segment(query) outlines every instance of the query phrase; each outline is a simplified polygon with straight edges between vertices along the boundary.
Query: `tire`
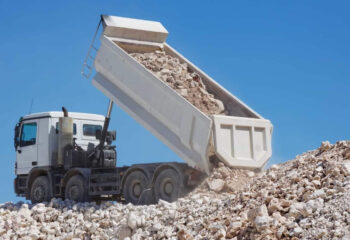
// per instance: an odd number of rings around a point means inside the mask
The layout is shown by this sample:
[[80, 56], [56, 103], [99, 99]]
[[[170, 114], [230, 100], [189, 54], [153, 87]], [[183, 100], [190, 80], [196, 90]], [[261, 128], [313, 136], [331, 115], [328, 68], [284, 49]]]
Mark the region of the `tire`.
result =
[[69, 199], [73, 201], [80, 202], [85, 202], [88, 200], [87, 193], [87, 189], [85, 185], [83, 177], [79, 175], [74, 175], [76, 176], [71, 177], [68, 181], [65, 188], [65, 199]]
[[160, 199], [164, 200], [168, 202], [172, 202], [181, 197], [184, 195], [184, 191], [182, 181], [183, 183], [183, 177], [179, 175], [177, 171], [171, 168], [168, 168], [161, 171], [156, 178], [153, 188], [154, 192], [155, 199], [158, 203], [159, 199]]
[[44, 202], [47, 202], [51, 200], [51, 190], [49, 180], [47, 176], [38, 176], [34, 181], [31, 187], [30, 194], [30, 199], [32, 203], [32, 204]]
[[131, 203], [135, 205], [140, 205], [145, 204], [147, 203], [147, 199], [145, 199], [145, 191], [147, 188], [149, 181], [147, 177], [142, 171], [138, 170], [136, 170], [127, 175], [123, 186], [123, 193], [125, 200], [127, 203]]

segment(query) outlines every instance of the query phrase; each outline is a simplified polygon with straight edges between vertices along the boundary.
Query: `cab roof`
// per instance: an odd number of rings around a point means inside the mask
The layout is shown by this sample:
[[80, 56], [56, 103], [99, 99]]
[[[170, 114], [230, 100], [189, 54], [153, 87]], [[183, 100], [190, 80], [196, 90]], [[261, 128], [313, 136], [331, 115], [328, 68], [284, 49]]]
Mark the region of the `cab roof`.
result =
[[[61, 111], [52, 111], [48, 112], [45, 112], [37, 113], [26, 115], [22, 117], [22, 120], [34, 119], [41, 118], [56, 118], [63, 117], [63, 112]], [[99, 121], [104, 121], [105, 119], [106, 118], [102, 115], [86, 113], [70, 112], [68, 112], [68, 116], [73, 118], [74, 119], [92, 120]]]

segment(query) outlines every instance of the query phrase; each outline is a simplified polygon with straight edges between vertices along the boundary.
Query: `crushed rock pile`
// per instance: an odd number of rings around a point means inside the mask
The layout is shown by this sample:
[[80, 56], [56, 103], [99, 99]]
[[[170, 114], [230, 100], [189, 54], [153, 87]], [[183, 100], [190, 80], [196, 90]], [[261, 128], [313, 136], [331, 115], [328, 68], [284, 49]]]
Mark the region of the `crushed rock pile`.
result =
[[333, 145], [328, 142], [322, 143], [321, 147], [298, 156], [294, 159], [280, 165], [273, 165], [266, 171], [259, 173], [229, 168], [218, 162], [215, 170], [198, 188], [187, 196], [171, 203], [160, 200], [157, 205], [141, 206], [126, 205], [108, 202], [99, 206], [93, 203], [77, 203], [53, 199], [50, 203], [31, 205], [20, 203], [5, 203], [0, 206], [0, 239], [28, 239], [189, 239], [350, 239], [350, 141], [341, 141]]
[[172, 88], [178, 93], [203, 112], [209, 115], [212, 114], [223, 114], [227, 115], [223, 102], [215, 97], [214, 95], [209, 93], [199, 74], [191, 70], [186, 63], [181, 63], [179, 59], [166, 54], [164, 50], [157, 50], [157, 51], [146, 53], [131, 53], [130, 55], [152, 72], [159, 78]]

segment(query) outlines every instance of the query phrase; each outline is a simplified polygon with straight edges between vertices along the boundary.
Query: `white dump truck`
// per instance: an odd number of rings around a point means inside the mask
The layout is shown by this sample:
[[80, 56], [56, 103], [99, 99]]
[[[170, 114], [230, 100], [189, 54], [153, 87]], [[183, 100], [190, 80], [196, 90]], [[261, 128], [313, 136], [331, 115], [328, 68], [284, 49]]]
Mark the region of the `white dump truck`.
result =
[[[256, 170], [263, 168], [271, 156], [271, 146], [272, 124], [257, 113], [229, 92], [165, 42], [169, 32], [158, 22], [102, 15], [101, 19], [83, 66], [82, 73], [87, 79], [95, 71], [92, 84], [110, 99], [106, 117], [93, 114], [69, 113], [64, 108], [62, 112], [51, 112], [27, 115], [21, 118], [15, 127], [16, 168], [15, 191], [17, 195], [25, 197], [33, 202], [47, 201], [53, 197], [67, 198], [77, 201], [99, 200], [104, 199], [131, 202], [135, 204], [155, 203], [160, 198], [171, 202], [189, 191], [199, 183], [204, 175], [211, 172], [211, 159], [218, 159], [232, 167]], [[115, 147], [111, 145], [116, 135], [114, 131], [108, 131], [108, 127], [113, 103], [115, 103], [182, 158], [186, 163], [165, 162], [161, 163], [137, 164], [131, 166], [117, 167]], [[225, 108], [225, 114], [206, 114], [159, 78], [159, 76], [145, 67], [132, 57], [131, 53], [148, 53], [160, 50], [186, 64], [189, 70], [199, 75], [209, 93], [222, 102]], [[103, 26], [99, 47], [93, 46], [101, 25]]]

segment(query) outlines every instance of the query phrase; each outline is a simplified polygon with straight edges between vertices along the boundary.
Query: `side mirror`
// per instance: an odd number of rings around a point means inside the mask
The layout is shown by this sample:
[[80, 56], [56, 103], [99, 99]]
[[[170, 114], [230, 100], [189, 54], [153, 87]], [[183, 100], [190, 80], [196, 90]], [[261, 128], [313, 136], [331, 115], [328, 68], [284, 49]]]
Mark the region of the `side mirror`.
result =
[[17, 123], [15, 127], [14, 142], [14, 146], [16, 151], [17, 149], [17, 148], [19, 145], [19, 141], [20, 127], [20, 123]]
[[100, 140], [102, 136], [102, 131], [99, 129], [97, 129], [95, 133], [95, 136], [97, 140]]
[[108, 131], [107, 134], [106, 141], [108, 145], [112, 144], [112, 142], [116, 140], [116, 131]]
[[108, 134], [112, 140], [113, 141], [117, 140], [116, 139], [116, 131], [115, 130], [113, 131], [108, 131]]

